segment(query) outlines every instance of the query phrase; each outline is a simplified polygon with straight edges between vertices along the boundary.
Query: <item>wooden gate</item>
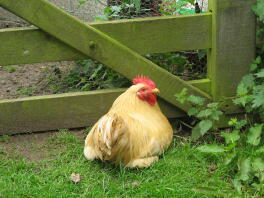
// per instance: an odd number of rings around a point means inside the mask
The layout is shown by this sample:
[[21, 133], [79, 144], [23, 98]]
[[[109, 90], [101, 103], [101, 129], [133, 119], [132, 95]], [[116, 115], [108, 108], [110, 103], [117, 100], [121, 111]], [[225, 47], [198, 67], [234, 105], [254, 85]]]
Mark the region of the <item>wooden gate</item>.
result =
[[[0, 6], [21, 17], [37, 27], [4, 29], [0, 29], [0, 65], [31, 63], [91, 58], [103, 63], [129, 79], [139, 74], [151, 77], [156, 83], [161, 91], [161, 107], [169, 118], [183, 116], [185, 111], [189, 109], [190, 104], [181, 104], [177, 102], [174, 95], [185, 87], [192, 94], [204, 97], [209, 101], [225, 101], [222, 108], [227, 115], [238, 113], [239, 109], [233, 106], [230, 99], [235, 95], [236, 88], [243, 75], [248, 72], [248, 68], [255, 55], [255, 18], [251, 8], [256, 0], [213, 0], [209, 2], [210, 12], [201, 14], [178, 16], [155, 17], [95, 23], [85, 23], [72, 16], [45, 0], [0, 0]], [[125, 89], [115, 89], [113, 90], [104, 90], [31, 97], [20, 99], [4, 100], [0, 101], [0, 133], [9, 133], [41, 131], [63, 128], [71, 128], [87, 126], [93, 123], [104, 113], [108, 110], [114, 100]], [[167, 52], [194, 49], [208, 49], [208, 74], [206, 79], [190, 81], [185, 81], [173, 75], [142, 56], [142, 54], [150, 53]]]

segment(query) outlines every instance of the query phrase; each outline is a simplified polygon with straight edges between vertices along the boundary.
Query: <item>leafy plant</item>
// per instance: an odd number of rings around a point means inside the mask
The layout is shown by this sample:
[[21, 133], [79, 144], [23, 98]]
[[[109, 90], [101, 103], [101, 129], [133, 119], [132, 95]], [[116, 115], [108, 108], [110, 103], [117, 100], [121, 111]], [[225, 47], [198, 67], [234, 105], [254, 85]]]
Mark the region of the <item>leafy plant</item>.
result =
[[48, 77], [48, 81], [53, 84], [52, 88], [54, 93], [57, 93], [71, 91], [85, 91], [92, 90], [109, 88], [126, 87], [130, 85], [130, 81], [128, 80], [111, 69], [96, 61], [90, 59], [86, 60], [76, 61], [76, 66], [72, 69], [69, 72], [66, 76], [62, 77], [57, 73], [57, 75], [53, 73], [53, 74]]
[[0, 142], [8, 142], [10, 140], [10, 136], [8, 135], [1, 135], [0, 138]]
[[[220, 165], [229, 166], [233, 173], [233, 185], [237, 193], [242, 194], [245, 187], [249, 187], [260, 193], [264, 193], [264, 159], [263, 161], [264, 146], [260, 143], [264, 142], [262, 136], [264, 125], [263, 115], [264, 105], [264, 75], [262, 62], [260, 57], [257, 57], [253, 64], [251, 65], [250, 70], [251, 71], [248, 75], [244, 76], [237, 89], [237, 97], [234, 101], [234, 103], [244, 108], [246, 112], [245, 119], [238, 120], [237, 118], [232, 118], [227, 124], [231, 127], [225, 131], [221, 131], [221, 135], [225, 141], [224, 145], [214, 144], [210, 144], [202, 145], [197, 148], [200, 152], [209, 153], [222, 153], [225, 160]], [[204, 119], [204, 117], [199, 116], [199, 113], [203, 115], [207, 115], [206, 109], [202, 114], [196, 110], [192, 110], [197, 117]], [[178, 96], [182, 101], [185, 96], [181, 92]], [[253, 116], [258, 116], [256, 120], [249, 119]], [[205, 131], [200, 130], [200, 134]], [[200, 123], [204, 121], [203, 119]]]
[[230, 169], [236, 174], [233, 178], [233, 183], [234, 187], [239, 194], [243, 193], [242, 192], [242, 187], [245, 185], [250, 185], [255, 187], [258, 192], [264, 193], [261, 189], [263, 189], [264, 185], [264, 162], [262, 156], [264, 152], [264, 147], [260, 145], [262, 130], [263, 132], [263, 124], [259, 124], [257, 123], [249, 127], [242, 131], [242, 126], [247, 125], [246, 120], [237, 121], [234, 117], [233, 122], [231, 129], [221, 132], [221, 136], [226, 140], [224, 145], [213, 144], [200, 146], [196, 149], [201, 152], [208, 153], [223, 153], [224, 161], [219, 166], [225, 166], [229, 165]]
[[192, 106], [188, 111], [187, 113], [189, 116], [198, 118], [195, 123], [196, 123], [194, 127], [192, 129], [192, 140], [196, 140], [201, 137], [211, 129], [216, 130], [215, 126], [220, 117], [223, 113], [223, 112], [219, 110], [219, 103], [216, 102], [212, 103], [205, 104], [205, 99], [201, 97], [192, 95], [187, 96], [187, 89], [183, 88], [181, 92], [175, 95], [177, 100], [181, 103], [189, 102]]
[[195, 11], [190, 9], [188, 9], [187, 10], [186, 5], [190, 4], [194, 6], [195, 2], [195, 0], [177, 0], [173, 1], [169, 0], [165, 0], [161, 5], [160, 12], [164, 15], [172, 15], [187, 14], [191, 14], [195, 13]]
[[258, 56], [250, 68], [250, 73], [243, 77], [243, 78], [237, 89], [237, 93], [238, 97], [234, 99], [234, 103], [241, 106], [249, 113], [254, 113], [257, 115], [259, 115], [259, 119], [263, 122], [264, 122], [264, 76], [264, 70], [260, 56]]
[[189, 102], [193, 106], [188, 110], [188, 115], [200, 119], [192, 129], [192, 139], [196, 140], [201, 137], [210, 130], [220, 132], [220, 136], [224, 139], [224, 144], [206, 144], [198, 146], [197, 150], [204, 153], [219, 154], [225, 159], [217, 166], [228, 166], [232, 175], [234, 189], [236, 190], [233, 195], [245, 193], [247, 194], [246, 189], [250, 188], [255, 192], [262, 194], [264, 194], [264, 161], [263, 157], [264, 149], [263, 142], [264, 140], [262, 136], [264, 125], [264, 69], [261, 56], [258, 56], [250, 67], [250, 73], [244, 76], [237, 88], [237, 97], [233, 100], [234, 104], [238, 105], [245, 110], [244, 119], [232, 118], [228, 121], [229, 128], [223, 131], [216, 130], [215, 125], [223, 113], [218, 109], [219, 105], [218, 103], [213, 103], [205, 104], [205, 100], [197, 96], [188, 95], [187, 90], [183, 89], [180, 93], [176, 94], [177, 100], [181, 103]]
[[16, 67], [14, 66], [4, 66], [3, 68], [5, 71], [12, 72], [16, 71]]
[[134, 1], [134, 3], [122, 3], [119, 5], [115, 5], [107, 7], [103, 10], [103, 14], [95, 17], [95, 20], [98, 21], [103, 21], [117, 19], [134, 18], [138, 16], [138, 15], [140, 4], [134, 4], [139, 2], [141, 1]]
[[[197, 150], [204, 153], [217, 154], [222, 155], [224, 160], [220, 162], [218, 166], [227, 166], [230, 171], [231, 176], [233, 180], [233, 186], [236, 192], [232, 192], [232, 197], [240, 197], [242, 193], [247, 197], [257, 194], [263, 197], [264, 195], [264, 160], [263, 158], [264, 148], [263, 144], [264, 140], [263, 136], [264, 126], [264, 66], [263, 62], [264, 54], [264, 42], [259, 42], [257, 49], [257, 53], [258, 55], [256, 59], [250, 67], [250, 73], [244, 76], [237, 88], [237, 97], [233, 100], [234, 104], [239, 105], [246, 112], [244, 115], [244, 119], [233, 118], [229, 120], [228, 125], [231, 127], [221, 132], [221, 136], [224, 140], [224, 144], [207, 144], [198, 146]], [[259, 40], [263, 40], [264, 24], [264, 1], [260, 0], [257, 0], [257, 4], [252, 8], [258, 17], [258, 28], [257, 35]], [[180, 102], [185, 102], [187, 93], [184, 91], [177, 95]], [[197, 110], [192, 110], [197, 117]]]
[[17, 94], [26, 96], [30, 96], [33, 95], [34, 91], [35, 93], [36, 87], [27, 87], [25, 88], [20, 88], [17, 92]]
[[257, 3], [254, 7], [253, 5], [253, 9], [256, 14], [259, 18], [260, 21], [264, 22], [264, 11], [263, 13], [264, 9], [264, 1], [260, 0], [257, 0]]
[[180, 77], [185, 80], [189, 80], [205, 78], [206, 76], [205, 66], [206, 64], [206, 51], [200, 50], [197, 51], [179, 52], [159, 53], [151, 54], [146, 54], [145, 57], [152, 61], [161, 67], [165, 69], [171, 73]]

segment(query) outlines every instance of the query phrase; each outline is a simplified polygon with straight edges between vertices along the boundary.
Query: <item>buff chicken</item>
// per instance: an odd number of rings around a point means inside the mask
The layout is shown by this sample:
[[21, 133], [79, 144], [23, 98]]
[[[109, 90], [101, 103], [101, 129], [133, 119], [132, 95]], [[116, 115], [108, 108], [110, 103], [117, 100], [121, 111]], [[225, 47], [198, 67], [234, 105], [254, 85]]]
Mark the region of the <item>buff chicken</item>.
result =
[[157, 102], [157, 94], [160, 91], [156, 88], [156, 84], [149, 78], [143, 76], [139, 76], [133, 79], [133, 85], [117, 98], [108, 112], [97, 121], [87, 136], [85, 142], [84, 153], [85, 157], [89, 160], [99, 159], [103, 161], [112, 161], [116, 163], [122, 162], [127, 167], [131, 168], [136, 167], [140, 168], [147, 167], [158, 160], [160, 155], [166, 150], [172, 141], [173, 131], [169, 122], [161, 111]]

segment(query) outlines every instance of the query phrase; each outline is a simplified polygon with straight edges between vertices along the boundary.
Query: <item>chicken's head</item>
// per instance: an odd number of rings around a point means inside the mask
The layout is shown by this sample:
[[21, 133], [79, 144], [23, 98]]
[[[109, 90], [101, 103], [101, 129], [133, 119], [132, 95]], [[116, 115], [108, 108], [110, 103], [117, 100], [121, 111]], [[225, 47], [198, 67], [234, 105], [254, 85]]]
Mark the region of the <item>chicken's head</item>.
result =
[[133, 79], [133, 84], [136, 85], [142, 85], [140, 86], [139, 86], [137, 91], [136, 92], [138, 98], [149, 103], [151, 105], [155, 105], [155, 104], [157, 100], [157, 95], [155, 94], [159, 93], [159, 91], [156, 87], [156, 84], [150, 79], [144, 76], [138, 76]]

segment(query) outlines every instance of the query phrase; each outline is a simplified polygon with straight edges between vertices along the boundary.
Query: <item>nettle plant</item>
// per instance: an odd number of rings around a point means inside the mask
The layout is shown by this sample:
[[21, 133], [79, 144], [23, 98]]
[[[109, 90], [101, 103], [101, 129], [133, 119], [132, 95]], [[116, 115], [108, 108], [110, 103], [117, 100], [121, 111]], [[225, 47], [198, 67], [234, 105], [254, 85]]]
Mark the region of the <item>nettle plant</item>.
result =
[[213, 103], [205, 104], [205, 99], [200, 97], [187, 94], [187, 90], [183, 89], [180, 93], [176, 94], [176, 97], [179, 102], [183, 103], [187, 101], [192, 104], [192, 108], [189, 109], [188, 114], [189, 116], [193, 116], [199, 119], [192, 130], [192, 140], [196, 140], [201, 137], [206, 133], [210, 131], [217, 131], [224, 140], [224, 143], [220, 144], [204, 144], [197, 147], [197, 149], [201, 152], [213, 154], [221, 154], [224, 160], [220, 164], [219, 166], [230, 166], [231, 173], [234, 173], [233, 180], [233, 185], [236, 190], [236, 192], [241, 194], [246, 187], [250, 186], [257, 192], [264, 193], [264, 159], [263, 161], [264, 148], [263, 144], [264, 140], [262, 137], [264, 123], [264, 70], [261, 58], [258, 56], [250, 68], [250, 73], [244, 76], [237, 89], [237, 97], [233, 100], [234, 104], [239, 105], [245, 112], [244, 119], [232, 118], [228, 121], [229, 128], [223, 131], [219, 131], [216, 127], [216, 125], [223, 113], [219, 108], [219, 103]]
[[192, 129], [192, 137], [191, 135], [192, 140], [196, 140], [201, 137], [210, 130], [217, 130], [216, 126], [216, 122], [219, 121], [220, 117], [223, 113], [223, 112], [219, 110], [219, 103], [216, 102], [205, 104], [205, 99], [201, 97], [192, 95], [188, 95], [187, 90], [186, 88], [183, 88], [181, 92], [177, 94], [175, 94], [176, 98], [179, 102], [183, 104], [187, 102], [191, 103], [192, 107], [187, 112], [188, 116], [195, 117], [199, 119], [194, 121], [195, 125]]

